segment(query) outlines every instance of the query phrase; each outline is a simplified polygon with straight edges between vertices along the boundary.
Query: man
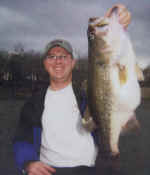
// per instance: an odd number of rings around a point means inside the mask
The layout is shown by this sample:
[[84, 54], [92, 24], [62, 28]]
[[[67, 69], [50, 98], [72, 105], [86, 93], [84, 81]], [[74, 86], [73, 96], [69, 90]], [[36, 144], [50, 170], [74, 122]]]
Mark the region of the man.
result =
[[[71, 45], [66, 40], [54, 40], [47, 45], [44, 58], [44, 66], [50, 77], [50, 84], [48, 88], [42, 90], [34, 95], [24, 106], [22, 110], [14, 145], [14, 149], [17, 163], [19, 168], [29, 175], [49, 175], [53, 174], [60, 175], [86, 175], [95, 174], [95, 170], [94, 165], [97, 152], [92, 135], [85, 130], [84, 129], [81, 124], [81, 116], [84, 106], [84, 99], [82, 95], [82, 90], [74, 86], [72, 80], [72, 71], [75, 65], [75, 61]], [[118, 13], [121, 24], [126, 28], [130, 21], [130, 15], [126, 8], [123, 5], [119, 4], [109, 10], [106, 15], [110, 16], [113, 8], [118, 6]], [[37, 146], [37, 130], [34, 128], [42, 128], [40, 152]], [[38, 150], [41, 154], [37, 155]], [[34, 131], [34, 138], [32, 134]]]

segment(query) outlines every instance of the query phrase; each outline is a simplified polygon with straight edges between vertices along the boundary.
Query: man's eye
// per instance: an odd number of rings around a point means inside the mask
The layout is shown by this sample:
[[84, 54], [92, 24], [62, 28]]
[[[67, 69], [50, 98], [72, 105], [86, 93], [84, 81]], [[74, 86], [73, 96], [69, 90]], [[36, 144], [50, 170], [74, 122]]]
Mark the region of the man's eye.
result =
[[53, 55], [52, 56], [51, 54], [50, 59], [55, 59], [57, 57]]
[[67, 56], [65, 55], [55, 56], [57, 55], [50, 55], [46, 57], [49, 59], [54, 60], [58, 58], [59, 59], [66, 59]]
[[48, 59], [55, 59], [56, 56], [52, 55], [47, 56]]
[[63, 55], [59, 57], [61, 59], [65, 59], [66, 57], [66, 55]]

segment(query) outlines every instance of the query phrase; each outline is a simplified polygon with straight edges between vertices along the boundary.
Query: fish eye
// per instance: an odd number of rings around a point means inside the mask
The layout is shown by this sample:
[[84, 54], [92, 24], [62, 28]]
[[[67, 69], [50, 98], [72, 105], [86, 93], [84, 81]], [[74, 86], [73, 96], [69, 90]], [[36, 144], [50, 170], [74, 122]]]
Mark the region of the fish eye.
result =
[[109, 25], [106, 23], [99, 23], [95, 26], [100, 27], [102, 27], [100, 28], [105, 27]]
[[109, 25], [107, 24], [109, 23], [100, 23], [96, 25], [99, 31], [100, 30], [102, 32], [108, 30]]
[[100, 28], [101, 27], [105, 27], [109, 25], [107, 24], [101, 24]]

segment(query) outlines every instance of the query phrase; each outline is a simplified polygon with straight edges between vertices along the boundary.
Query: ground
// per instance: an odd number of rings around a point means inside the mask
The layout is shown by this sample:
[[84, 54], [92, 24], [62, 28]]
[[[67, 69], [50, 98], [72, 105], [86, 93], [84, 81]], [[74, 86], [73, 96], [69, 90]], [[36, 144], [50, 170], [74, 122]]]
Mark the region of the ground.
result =
[[[150, 120], [149, 116], [150, 106], [150, 99], [143, 99], [141, 104], [136, 111], [137, 118], [140, 122], [141, 128], [139, 132], [133, 133], [128, 133], [128, 134], [121, 137], [119, 145], [121, 154], [121, 160], [122, 170], [123, 174], [128, 175], [149, 175], [150, 173], [150, 150], [149, 152], [150, 144]], [[21, 108], [23, 106], [25, 99], [23, 98], [14, 98], [11, 93], [10, 89], [4, 89], [0, 87], [0, 174], [5, 175], [19, 175], [16, 168], [13, 153], [12, 144], [12, 140], [15, 130], [18, 121]]]

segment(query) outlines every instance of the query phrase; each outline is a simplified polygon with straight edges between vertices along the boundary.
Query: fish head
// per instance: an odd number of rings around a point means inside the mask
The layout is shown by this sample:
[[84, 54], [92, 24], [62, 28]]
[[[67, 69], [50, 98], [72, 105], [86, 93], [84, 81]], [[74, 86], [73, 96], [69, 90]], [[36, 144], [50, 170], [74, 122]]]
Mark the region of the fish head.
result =
[[120, 52], [122, 44], [121, 45], [122, 39], [123, 28], [119, 22], [118, 16], [114, 14], [110, 17], [97, 17], [91, 18], [89, 19], [88, 30], [87, 32], [89, 45], [91, 47], [93, 46], [97, 48], [100, 52], [105, 54], [108, 53], [110, 54], [111, 53], [115, 55], [112, 57], [116, 58], [116, 54], [117, 56]]
[[106, 37], [108, 32], [109, 24], [109, 20], [108, 18], [100, 17], [93, 17], [95, 18], [90, 18], [89, 21], [87, 33], [88, 37], [88, 45], [89, 59], [90, 65], [92, 60], [92, 64], [93, 63], [97, 62], [99, 66], [100, 65], [107, 64], [109, 63], [109, 52], [106, 53], [107, 46], [108, 46], [106, 41]]
[[94, 18], [90, 18], [89, 21], [87, 35], [88, 33], [88, 39], [91, 41], [93, 41], [97, 39], [105, 41], [105, 36], [107, 35], [109, 26], [109, 20], [108, 18], [100, 17], [92, 17]]

